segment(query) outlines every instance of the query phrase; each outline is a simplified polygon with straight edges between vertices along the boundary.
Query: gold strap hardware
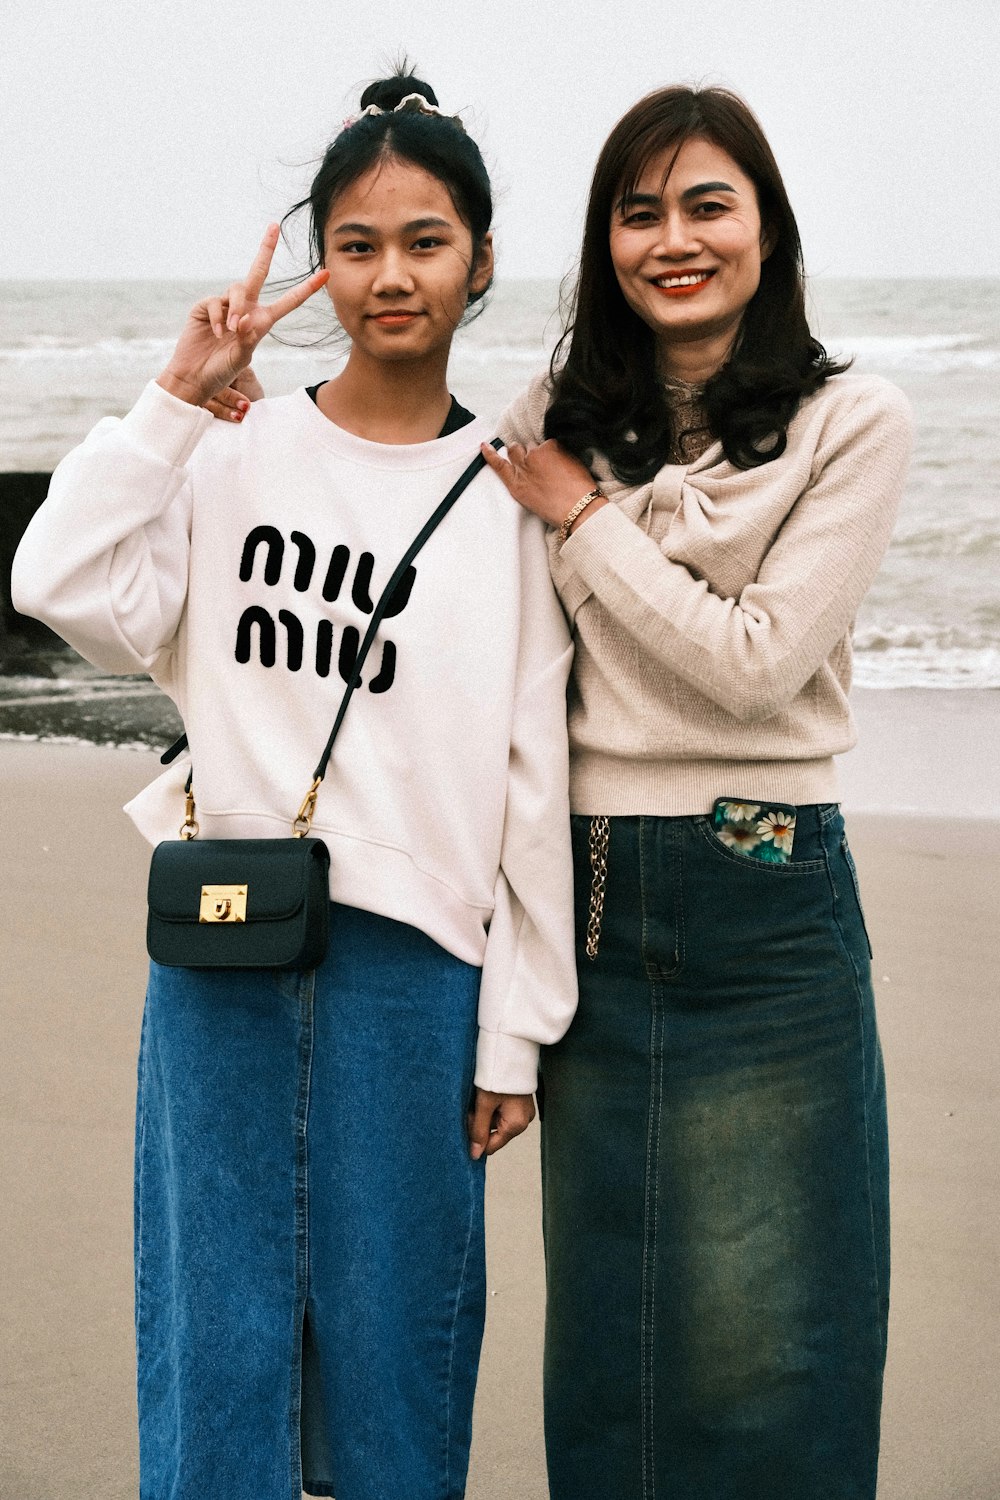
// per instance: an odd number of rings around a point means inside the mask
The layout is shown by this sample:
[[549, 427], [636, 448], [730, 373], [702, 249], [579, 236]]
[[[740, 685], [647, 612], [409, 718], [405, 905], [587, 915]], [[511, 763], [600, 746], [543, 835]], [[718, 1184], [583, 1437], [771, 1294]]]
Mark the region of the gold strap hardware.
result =
[[593, 873], [590, 895], [586, 948], [586, 956], [592, 961], [597, 959], [600, 938], [605, 896], [610, 827], [608, 816], [599, 816], [591, 819], [589, 838], [590, 860]]
[[298, 838], [303, 838], [309, 834], [316, 806], [321, 779], [317, 778], [313, 782], [302, 803], [292, 825], [294, 836]]
[[[302, 839], [309, 834], [316, 806], [321, 779], [317, 778], [312, 784], [304, 799], [292, 824], [294, 836]], [[179, 831], [181, 839], [190, 840], [197, 837], [201, 827], [195, 817], [195, 799], [192, 787], [185, 792], [185, 819]]]
[[190, 840], [198, 836], [199, 830], [199, 824], [195, 817], [195, 799], [192, 787], [186, 791], [185, 816], [184, 821], [179, 831], [181, 839]]

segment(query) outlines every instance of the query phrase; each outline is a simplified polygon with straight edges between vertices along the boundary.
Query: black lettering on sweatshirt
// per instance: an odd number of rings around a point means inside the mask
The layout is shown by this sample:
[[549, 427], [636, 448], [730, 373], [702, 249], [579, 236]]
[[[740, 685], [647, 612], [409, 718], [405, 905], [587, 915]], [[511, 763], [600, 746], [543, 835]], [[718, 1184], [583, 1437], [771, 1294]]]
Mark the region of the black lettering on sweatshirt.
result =
[[[263, 583], [271, 588], [281, 580], [286, 542], [278, 528], [260, 524], [248, 533], [242, 550], [239, 575], [242, 582], [253, 583], [258, 551], [263, 548]], [[253, 654], [253, 627], [257, 626], [259, 661], [266, 667], [275, 667], [278, 657], [278, 631], [271, 611], [255, 603], [244, 610], [238, 623], [235, 653], [237, 661], [246, 665]], [[302, 668], [306, 652], [305, 632], [299, 617], [284, 607], [276, 613], [285, 636], [284, 666], [295, 673]], [[305, 593], [313, 582], [318, 548], [305, 532], [291, 531], [289, 540], [298, 553], [291, 584], [297, 593]], [[337, 602], [352, 563], [350, 549], [340, 543], [333, 548], [322, 582], [322, 597], [326, 603]], [[358, 558], [351, 585], [351, 603], [365, 616], [374, 612], [371, 590], [376, 560], [372, 553], [365, 551]], [[330, 676], [335, 640], [335, 624], [325, 617], [317, 622], [314, 657], [315, 672], [321, 679]], [[345, 626], [341, 634], [337, 664], [340, 677], [346, 684], [355, 672], [362, 632], [354, 626]], [[384, 641], [379, 672], [368, 680], [369, 691], [377, 695], [388, 691], [396, 678], [397, 648], [392, 641]], [[416, 578], [416, 568], [408, 566], [385, 611], [385, 619], [397, 617], [407, 607]]]

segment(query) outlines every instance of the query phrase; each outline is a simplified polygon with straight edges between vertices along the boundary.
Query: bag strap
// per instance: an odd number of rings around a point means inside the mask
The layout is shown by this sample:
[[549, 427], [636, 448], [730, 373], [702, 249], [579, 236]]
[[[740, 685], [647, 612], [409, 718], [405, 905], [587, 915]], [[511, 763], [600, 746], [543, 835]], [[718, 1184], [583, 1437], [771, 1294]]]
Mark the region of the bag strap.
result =
[[[320, 785], [326, 774], [334, 743], [341, 727], [352, 695], [361, 684], [361, 669], [373, 645], [378, 629], [409, 566], [468, 486], [487, 463], [481, 454], [477, 454], [445, 496], [411, 543], [397, 565], [375, 607], [365, 635], [361, 643], [350, 679], [347, 684], [331, 731], [320, 759], [313, 773], [313, 782], [295, 820], [295, 830], [301, 837], [308, 831]], [[160, 756], [161, 764], [169, 764], [187, 747], [188, 739], [185, 732]], [[492, 440], [490, 445], [498, 451], [503, 445], [503, 440], [498, 437]], [[190, 799], [193, 773], [189, 776], [185, 790]]]
[[[410, 545], [395, 569], [375, 608], [364, 638], [359, 649], [354, 671], [348, 683], [332, 729], [314, 773], [314, 780], [321, 781], [325, 777], [334, 743], [346, 713], [351, 696], [357, 687], [361, 685], [360, 670], [373, 644], [379, 627], [398, 587], [409, 566], [464, 491], [487, 463], [479, 453], [452, 487]], [[502, 438], [494, 438], [489, 445], [498, 450], [503, 444]]]

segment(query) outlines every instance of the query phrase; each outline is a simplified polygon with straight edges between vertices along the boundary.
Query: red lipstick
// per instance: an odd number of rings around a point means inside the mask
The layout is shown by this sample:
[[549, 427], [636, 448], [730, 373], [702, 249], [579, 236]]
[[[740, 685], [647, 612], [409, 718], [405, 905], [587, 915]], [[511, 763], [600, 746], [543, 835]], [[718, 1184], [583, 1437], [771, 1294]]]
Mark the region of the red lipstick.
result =
[[684, 274], [687, 276], [696, 275], [701, 279], [685, 284], [662, 284], [658, 281], [653, 282], [654, 289], [671, 298], [691, 296], [697, 293], [710, 283], [715, 272], [702, 273], [692, 272]]

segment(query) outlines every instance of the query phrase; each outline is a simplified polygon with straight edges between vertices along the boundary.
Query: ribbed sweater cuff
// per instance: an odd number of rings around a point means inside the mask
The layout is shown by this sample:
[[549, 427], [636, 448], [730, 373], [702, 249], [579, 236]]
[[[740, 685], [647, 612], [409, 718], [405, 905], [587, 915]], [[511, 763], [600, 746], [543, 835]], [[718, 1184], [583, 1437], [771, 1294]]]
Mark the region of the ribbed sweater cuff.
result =
[[646, 541], [645, 532], [625, 515], [614, 503], [596, 509], [590, 518], [583, 521], [560, 549], [560, 558], [581, 575], [592, 587], [609, 572], [618, 573], [617, 561], [637, 546], [642, 549]]
[[522, 1037], [479, 1029], [475, 1086], [491, 1092], [507, 1094], [531, 1094], [537, 1087], [539, 1044]]
[[146, 386], [138, 400], [122, 421], [122, 429], [136, 445], [175, 467], [185, 467], [200, 439], [214, 420], [212, 413], [181, 400], [165, 390], [154, 380]]

